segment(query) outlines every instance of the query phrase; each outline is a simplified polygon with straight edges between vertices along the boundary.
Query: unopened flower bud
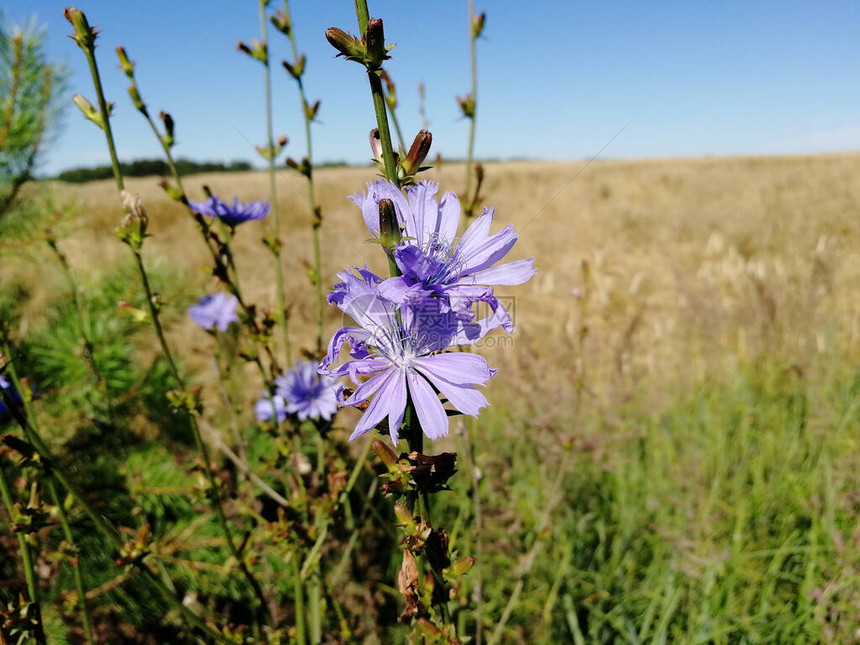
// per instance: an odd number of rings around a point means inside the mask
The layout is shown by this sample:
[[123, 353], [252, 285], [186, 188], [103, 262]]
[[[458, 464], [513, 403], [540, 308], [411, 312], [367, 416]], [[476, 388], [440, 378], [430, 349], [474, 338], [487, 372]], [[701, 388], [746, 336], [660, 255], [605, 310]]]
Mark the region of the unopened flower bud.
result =
[[404, 177], [410, 177], [415, 175], [418, 171], [422, 169], [421, 165], [424, 161], [429, 153], [432, 142], [432, 134], [426, 130], [421, 130], [415, 138], [408, 154], [401, 162], [401, 167]]
[[81, 49], [92, 51], [94, 48], [98, 30], [90, 26], [83, 12], [72, 6], [64, 9], [64, 17], [73, 25], [74, 35], [70, 37], [76, 42]]
[[374, 160], [378, 163], [382, 163], [383, 156], [382, 155], [382, 145], [379, 130], [375, 128], [370, 131], [369, 140], [372, 153]]
[[313, 105], [307, 104], [305, 106], [305, 116], [308, 121], [313, 121], [315, 118], [320, 106], [321, 101], [317, 100]]
[[342, 56], [349, 60], [364, 64], [367, 54], [367, 48], [364, 42], [358, 38], [349, 34], [338, 28], [333, 27], [326, 30], [325, 35], [329, 43], [339, 52], [336, 56]]
[[394, 512], [399, 524], [406, 527], [414, 527], [414, 519], [412, 514], [406, 505], [401, 502], [394, 503]]
[[85, 97], [80, 94], [75, 94], [73, 97], [73, 101], [83, 114], [85, 118], [91, 121], [104, 130], [104, 123], [100, 113]]
[[268, 62], [268, 51], [266, 42], [261, 42], [254, 38], [250, 47], [244, 42], [240, 41], [237, 46], [238, 50], [265, 64]]
[[289, 36], [291, 32], [291, 21], [289, 15], [284, 10], [278, 9], [276, 14], [270, 17], [270, 21], [275, 28], [286, 36]]
[[366, 59], [365, 64], [369, 70], [379, 70], [383, 61], [390, 58], [387, 54], [390, 48], [386, 48], [385, 44], [383, 20], [374, 18], [369, 20], [366, 34], [364, 39], [366, 44]]
[[381, 199], [379, 202], [380, 237], [384, 248], [389, 249], [393, 249], [402, 239], [401, 233], [397, 219], [396, 209], [392, 200], [388, 199]]
[[134, 68], [134, 63], [130, 61], [125, 50], [123, 46], [119, 46], [115, 48], [119, 59], [121, 69], [129, 78], [133, 78]]
[[443, 633], [439, 627], [430, 622], [427, 618], [421, 617], [416, 622], [419, 631], [426, 637], [434, 640], [439, 638]]
[[480, 37], [483, 31], [485, 25], [486, 13], [482, 13], [476, 16], [473, 16], [471, 25], [471, 29], [472, 39], [476, 39]]
[[460, 576], [466, 573], [471, 569], [475, 562], [475, 558], [471, 556], [461, 558], [451, 564], [451, 568], [455, 576]]
[[457, 97], [457, 101], [464, 116], [468, 118], [474, 118], [475, 112], [475, 100], [472, 94], [469, 94], [464, 97]]
[[303, 53], [295, 62], [291, 64], [286, 61], [282, 61], [282, 64], [289, 74], [297, 80], [299, 80], [303, 74], [306, 62], [306, 57]]
[[287, 145], [288, 141], [288, 137], [287, 137], [283, 135], [277, 139], [277, 143], [279, 147], [283, 147]]
[[158, 184], [171, 199], [178, 201], [182, 201], [183, 197], [183, 192], [176, 187], [171, 184], [168, 180], [163, 179], [158, 182]]
[[390, 471], [396, 468], [397, 458], [397, 454], [385, 443], [378, 439], [373, 441], [372, 446], [373, 450], [389, 471]]
[[147, 109], [140, 96], [138, 89], [134, 83], [128, 87], [128, 93], [130, 97], [135, 108], [145, 115], [147, 114]]
[[174, 122], [170, 114], [164, 111], [160, 111], [159, 116], [163, 123], [165, 128], [164, 143], [171, 148], [174, 143]]

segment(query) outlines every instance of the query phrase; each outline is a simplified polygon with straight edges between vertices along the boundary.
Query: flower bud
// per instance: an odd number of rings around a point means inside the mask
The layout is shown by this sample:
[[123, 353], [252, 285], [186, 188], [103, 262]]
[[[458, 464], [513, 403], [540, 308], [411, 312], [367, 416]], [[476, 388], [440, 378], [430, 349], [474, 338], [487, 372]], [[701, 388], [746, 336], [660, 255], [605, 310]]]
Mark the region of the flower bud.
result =
[[461, 558], [452, 563], [451, 569], [455, 576], [459, 576], [463, 575], [471, 569], [475, 562], [475, 558], [471, 556]]
[[368, 70], [379, 70], [383, 61], [390, 58], [386, 53], [390, 50], [385, 45], [383, 20], [379, 19], [370, 19], [364, 39], [366, 44], [366, 57], [365, 64]]
[[319, 109], [321, 103], [318, 99], [313, 105], [305, 104], [305, 115], [307, 120], [312, 121], [314, 120]]
[[284, 10], [278, 9], [276, 14], [271, 16], [270, 19], [271, 24], [280, 32], [289, 37], [292, 29], [291, 21], [289, 15]]
[[183, 194], [181, 190], [174, 186], [166, 179], [162, 179], [157, 183], [171, 199], [178, 201], [183, 201]]
[[130, 78], [132, 78], [134, 73], [134, 63], [130, 61], [125, 50], [123, 46], [118, 46], [116, 49], [122, 71]]
[[476, 16], [473, 16], [471, 26], [471, 35], [473, 40], [479, 38], [483, 31], [485, 25], [486, 13], [482, 13]]
[[397, 456], [389, 446], [381, 440], [378, 439], [373, 441], [372, 446], [373, 450], [389, 471], [396, 470]]
[[408, 154], [401, 162], [400, 166], [404, 177], [412, 177], [422, 169], [421, 165], [424, 161], [429, 153], [432, 142], [432, 134], [426, 130], [421, 130], [415, 138]]
[[380, 237], [383, 247], [387, 250], [392, 250], [401, 241], [402, 237], [398, 221], [395, 207], [393, 201], [389, 199], [380, 199], [379, 204]]
[[336, 56], [342, 56], [349, 60], [364, 64], [367, 54], [367, 49], [365, 43], [361, 40], [347, 33], [340, 29], [332, 27], [326, 30], [325, 35], [329, 43], [339, 52]]
[[73, 101], [83, 114], [85, 118], [91, 121], [104, 130], [104, 122], [100, 113], [85, 97], [80, 94], [75, 94], [73, 97]]
[[128, 87], [128, 93], [130, 97], [135, 108], [143, 114], [147, 116], [147, 110], [145, 105], [140, 97], [138, 89], [134, 83]]
[[174, 122], [170, 114], [164, 111], [160, 111], [159, 116], [163, 123], [165, 128], [165, 134], [163, 138], [164, 142], [167, 147], [172, 147], [174, 143]]
[[457, 101], [464, 116], [468, 118], [474, 118], [475, 112], [475, 100], [473, 94], [469, 94], [464, 97], [457, 97]]
[[405, 527], [412, 527], [414, 530], [414, 519], [412, 514], [406, 505], [401, 502], [394, 503], [394, 512], [399, 524]]
[[250, 46], [241, 41], [237, 45], [238, 50], [265, 64], [268, 64], [268, 51], [266, 42], [261, 42], [256, 39], [252, 39], [252, 45]]
[[378, 129], [376, 128], [370, 131], [369, 139], [373, 157], [376, 162], [381, 164], [383, 158], [380, 134]]
[[97, 29], [90, 27], [86, 18], [83, 12], [72, 6], [64, 10], [64, 17], [73, 25], [74, 35], [70, 37], [77, 43], [80, 48], [89, 51], [94, 50], [95, 42], [98, 33]]
[[289, 74], [297, 80], [299, 80], [303, 74], [306, 62], [306, 57], [303, 53], [292, 65], [286, 61], [282, 61], [282, 64]]

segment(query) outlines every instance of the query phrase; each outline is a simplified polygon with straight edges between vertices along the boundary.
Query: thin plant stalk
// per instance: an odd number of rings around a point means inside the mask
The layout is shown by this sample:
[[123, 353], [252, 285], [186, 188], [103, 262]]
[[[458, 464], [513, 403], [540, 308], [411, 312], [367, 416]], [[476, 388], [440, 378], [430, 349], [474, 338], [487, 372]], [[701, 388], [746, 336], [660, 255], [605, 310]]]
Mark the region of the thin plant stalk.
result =
[[306, 627], [304, 603], [304, 582], [302, 578], [301, 571], [302, 566], [298, 552], [294, 555], [296, 560], [294, 574], [294, 590], [296, 641], [297, 645], [305, 645], [307, 641], [306, 638]]
[[[30, 545], [25, 535], [21, 532], [16, 533], [22, 566], [24, 573], [30, 602], [35, 612], [35, 639], [39, 645], [46, 645], [46, 638], [42, 621], [38, 589], [33, 566], [33, 560]], [[14, 503], [9, 483], [2, 465], [0, 465], [0, 492], [7, 510], [10, 520], [13, 516], [14, 508]]]
[[[382, 81], [378, 73], [372, 70], [368, 70], [368, 78], [370, 85], [376, 119], [380, 137], [384, 169], [384, 175], [387, 180], [399, 186], [397, 171], [390, 130], [387, 117], [387, 108], [383, 92]], [[367, 0], [355, 0], [355, 5], [360, 34], [364, 35], [367, 31], [369, 20], [369, 13]]]
[[78, 550], [75, 543], [67, 513], [56, 482], [53, 478], [48, 478], [48, 487], [58, 511], [60, 522], [65, 540], [72, 549], [75, 555], [72, 561], [72, 566], [76, 588], [82, 616], [82, 624], [86, 640], [89, 645], [94, 645], [91, 617], [86, 600], [86, 591], [80, 564]]
[[476, 130], [477, 96], [476, 36], [474, 29], [474, 0], [468, 0], [467, 6], [468, 14], [468, 21], [470, 37], [470, 61], [471, 83], [471, 95], [473, 103], [473, 111], [470, 117], [470, 128], [465, 170], [466, 176], [465, 190], [464, 194], [468, 200], [471, 192], [474, 158], [474, 149]]
[[[276, 279], [276, 298], [278, 310], [277, 322], [282, 326], [282, 335], [287, 366], [292, 363], [292, 351], [288, 327], [283, 270], [281, 260], [280, 242], [279, 209], [277, 200], [276, 177], [275, 146], [273, 130], [273, 109], [270, 64], [268, 52], [264, 62], [264, 79], [266, 123], [266, 143], [269, 185], [269, 198], [271, 205], [271, 230], [274, 237], [274, 242], [271, 246], [274, 260]], [[259, 9], [262, 43], [268, 48], [266, 12], [267, 0], [260, 0]]]
[[[323, 336], [324, 298], [322, 288], [321, 250], [320, 233], [322, 221], [322, 214], [315, 195], [315, 186], [313, 176], [313, 152], [311, 131], [312, 117], [301, 74], [295, 77], [298, 85], [301, 105], [305, 128], [306, 146], [308, 200], [312, 213], [312, 229], [314, 268], [314, 284], [316, 292], [316, 321], [317, 325], [316, 348], [317, 353], [321, 354], [323, 350]], [[289, 38], [294, 62], [298, 60], [298, 51], [294, 29], [289, 29]], [[290, 17], [288, 0], [284, 0], [284, 10], [288, 21]]]
[[472, 437], [477, 431], [477, 419], [469, 418], [466, 422], [463, 438], [464, 452], [470, 473], [470, 483], [472, 491], [474, 522], [474, 542], [475, 554], [474, 577], [475, 581], [473, 597], [475, 604], [475, 645], [482, 645], [483, 637], [483, 577], [482, 573], [483, 553], [483, 514], [480, 496], [480, 482], [473, 444]]
[[124, 190], [124, 182], [120, 167], [110, 123], [110, 112], [107, 105], [101, 84], [100, 77], [94, 52], [94, 49], [87, 48], [83, 48], [86, 57], [88, 62], [91, 75], [93, 81], [103, 125], [102, 125], [106, 138], [114, 177], [119, 191]]

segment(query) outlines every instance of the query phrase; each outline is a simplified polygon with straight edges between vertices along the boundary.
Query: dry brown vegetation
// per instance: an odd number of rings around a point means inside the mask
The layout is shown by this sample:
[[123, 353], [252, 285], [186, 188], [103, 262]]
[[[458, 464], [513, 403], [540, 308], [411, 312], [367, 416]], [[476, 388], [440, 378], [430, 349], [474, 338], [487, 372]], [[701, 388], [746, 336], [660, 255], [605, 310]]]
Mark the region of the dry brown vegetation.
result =
[[[483, 195], [496, 209], [496, 228], [512, 223], [521, 233], [511, 257], [534, 256], [540, 273], [527, 285], [506, 290], [516, 298], [517, 332], [512, 342], [501, 338], [482, 349], [494, 364], [504, 368], [488, 392], [492, 399], [529, 405], [528, 414], [551, 411], [574, 394], [578, 371], [588, 366], [590, 386], [606, 403], [644, 391], [658, 405], [667, 386], [693, 382], [721, 363], [744, 360], [780, 346], [801, 368], [811, 355], [835, 342], [855, 360], [860, 354], [860, 178], [860, 155], [595, 162], [583, 170], [585, 163], [490, 163]], [[375, 176], [370, 168], [322, 169], [315, 174], [325, 221], [323, 232], [323, 285], [334, 284], [336, 271], [353, 264], [382, 268], [356, 207], [345, 198]], [[79, 212], [63, 245], [76, 268], [104, 272], [129, 258], [112, 234], [121, 213], [112, 181], [52, 186], [61, 201], [72, 200]], [[310, 257], [310, 222], [302, 176], [283, 170], [279, 175], [279, 197], [293, 334], [298, 345], [311, 346], [313, 305], [305, 267]], [[149, 179], [128, 180], [129, 188], [139, 192], [150, 215], [152, 237], [145, 249], [150, 260], [174, 263], [203, 290], [215, 288], [200, 270], [208, 259], [189, 216]], [[272, 307], [274, 288], [269, 254], [260, 242], [265, 226], [251, 223], [240, 228], [235, 245], [244, 289], [255, 301]], [[204, 184], [220, 195], [254, 199], [267, 195], [266, 175], [253, 173], [200, 175], [185, 180], [190, 196], [202, 199]], [[463, 166], [447, 164], [424, 175], [441, 183], [441, 190], [459, 190]], [[186, 342], [203, 343], [207, 340], [189, 325], [180, 333]], [[577, 353], [581, 324], [588, 325], [587, 354]], [[327, 334], [340, 325], [338, 312], [328, 310]], [[32, 300], [31, 315], [37, 316], [41, 297]]]

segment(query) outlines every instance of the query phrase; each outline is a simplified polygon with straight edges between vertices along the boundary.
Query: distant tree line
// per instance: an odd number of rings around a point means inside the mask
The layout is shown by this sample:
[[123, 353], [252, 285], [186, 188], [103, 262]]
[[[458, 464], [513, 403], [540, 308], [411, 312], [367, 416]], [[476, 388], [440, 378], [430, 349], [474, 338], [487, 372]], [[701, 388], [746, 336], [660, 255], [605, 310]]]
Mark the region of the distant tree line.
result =
[[[226, 164], [221, 162], [197, 162], [186, 159], [178, 159], [176, 163], [177, 169], [181, 175], [189, 175], [198, 173], [215, 172], [243, 171], [252, 170], [251, 164], [246, 161], [234, 161]], [[143, 159], [130, 162], [120, 162], [120, 168], [125, 177], [166, 176], [170, 174], [169, 168], [165, 160], [158, 159]], [[89, 168], [74, 168], [59, 173], [56, 178], [62, 181], [73, 183], [83, 183], [95, 180], [112, 178], [113, 174], [111, 166], [106, 165]]]

